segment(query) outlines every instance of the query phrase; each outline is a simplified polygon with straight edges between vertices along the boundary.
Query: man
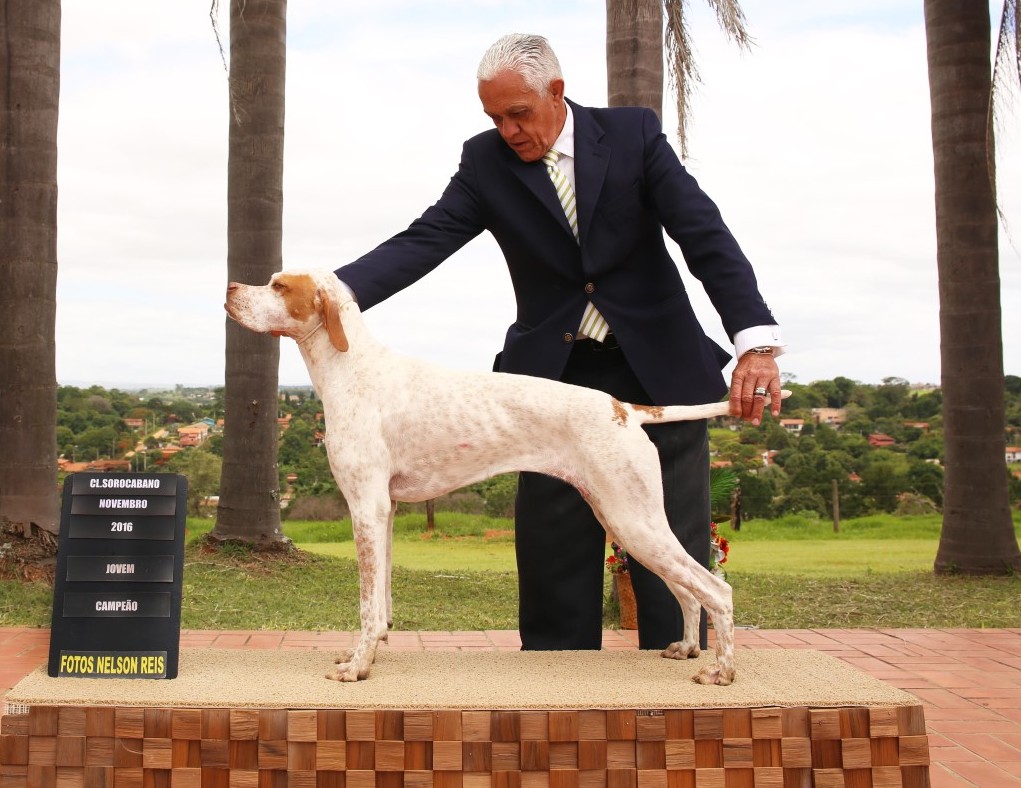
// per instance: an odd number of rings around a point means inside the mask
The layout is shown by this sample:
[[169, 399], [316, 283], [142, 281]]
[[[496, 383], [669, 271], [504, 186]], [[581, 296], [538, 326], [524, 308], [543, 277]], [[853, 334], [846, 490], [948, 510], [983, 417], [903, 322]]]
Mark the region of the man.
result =
[[[718, 400], [728, 390], [720, 372], [731, 356], [707, 337], [695, 317], [676, 266], [664, 246], [664, 230], [679, 244], [689, 269], [702, 282], [740, 356], [729, 388], [732, 414], [759, 423], [766, 391], [771, 392], [773, 416], [780, 414], [780, 377], [774, 358], [782, 349], [778, 327], [759, 293], [753, 270], [713, 204], [676, 159], [652, 110], [634, 108], [591, 109], [566, 101], [559, 63], [544, 37], [517, 34], [504, 37], [489, 49], [478, 67], [478, 95], [495, 128], [465, 142], [459, 168], [438, 202], [401, 233], [337, 273], [365, 310], [419, 279], [481, 232], [491, 231], [505, 255], [516, 296], [517, 315], [494, 366], [497, 371], [531, 374], [604, 390], [622, 400], [644, 404], [694, 404]], [[516, 539], [520, 593], [519, 626], [524, 649], [597, 649], [601, 647], [604, 532], [577, 490], [555, 479], [537, 474], [521, 474], [516, 505]], [[661, 454], [667, 514], [673, 530], [692, 557], [709, 565], [708, 442], [705, 421], [647, 427]], [[632, 560], [631, 572], [637, 600], [640, 648], [661, 648], [683, 637], [680, 608], [659, 579]]]

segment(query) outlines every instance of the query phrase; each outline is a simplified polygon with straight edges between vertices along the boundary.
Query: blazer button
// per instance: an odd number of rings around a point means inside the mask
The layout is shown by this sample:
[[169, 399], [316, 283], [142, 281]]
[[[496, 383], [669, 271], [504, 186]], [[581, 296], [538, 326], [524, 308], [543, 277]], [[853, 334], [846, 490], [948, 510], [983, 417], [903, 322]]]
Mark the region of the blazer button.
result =
[[574, 338], [572, 334], [570, 332], [566, 332], [563, 336], [563, 340], [565, 343], [569, 343], [573, 342]]
[[586, 294], [592, 294], [595, 290], [595, 285], [590, 282], [584, 286], [584, 290]]

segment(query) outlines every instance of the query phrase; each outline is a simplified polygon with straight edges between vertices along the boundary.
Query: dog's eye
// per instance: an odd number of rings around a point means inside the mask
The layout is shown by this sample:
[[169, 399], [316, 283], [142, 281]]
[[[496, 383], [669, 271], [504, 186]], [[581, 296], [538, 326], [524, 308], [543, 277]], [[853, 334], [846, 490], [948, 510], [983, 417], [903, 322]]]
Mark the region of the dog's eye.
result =
[[272, 289], [279, 292], [285, 291], [287, 289], [286, 285], [279, 282], [273, 282], [271, 285]]

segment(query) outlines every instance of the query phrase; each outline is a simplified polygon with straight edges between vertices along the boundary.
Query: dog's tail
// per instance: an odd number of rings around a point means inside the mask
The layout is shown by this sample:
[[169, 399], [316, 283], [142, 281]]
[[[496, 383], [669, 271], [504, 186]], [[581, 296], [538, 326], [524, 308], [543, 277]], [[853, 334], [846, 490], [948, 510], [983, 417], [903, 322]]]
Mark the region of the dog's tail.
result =
[[[623, 405], [638, 419], [639, 423], [658, 423], [697, 420], [729, 415], [730, 411], [729, 400], [721, 402], [688, 406], [684, 405], [660, 406], [628, 404]], [[781, 399], [785, 399], [791, 395], [791, 390], [781, 390]], [[765, 401], [767, 408], [771, 400], [767, 394]]]

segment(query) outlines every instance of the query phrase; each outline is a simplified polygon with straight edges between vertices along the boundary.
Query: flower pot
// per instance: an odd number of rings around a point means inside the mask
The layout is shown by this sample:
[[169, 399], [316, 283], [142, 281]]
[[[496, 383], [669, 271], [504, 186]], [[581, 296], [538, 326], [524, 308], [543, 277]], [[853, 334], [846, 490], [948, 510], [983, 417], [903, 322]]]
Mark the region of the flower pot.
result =
[[620, 609], [621, 629], [632, 630], [637, 630], [637, 609], [634, 591], [629, 573], [616, 573], [614, 579]]

